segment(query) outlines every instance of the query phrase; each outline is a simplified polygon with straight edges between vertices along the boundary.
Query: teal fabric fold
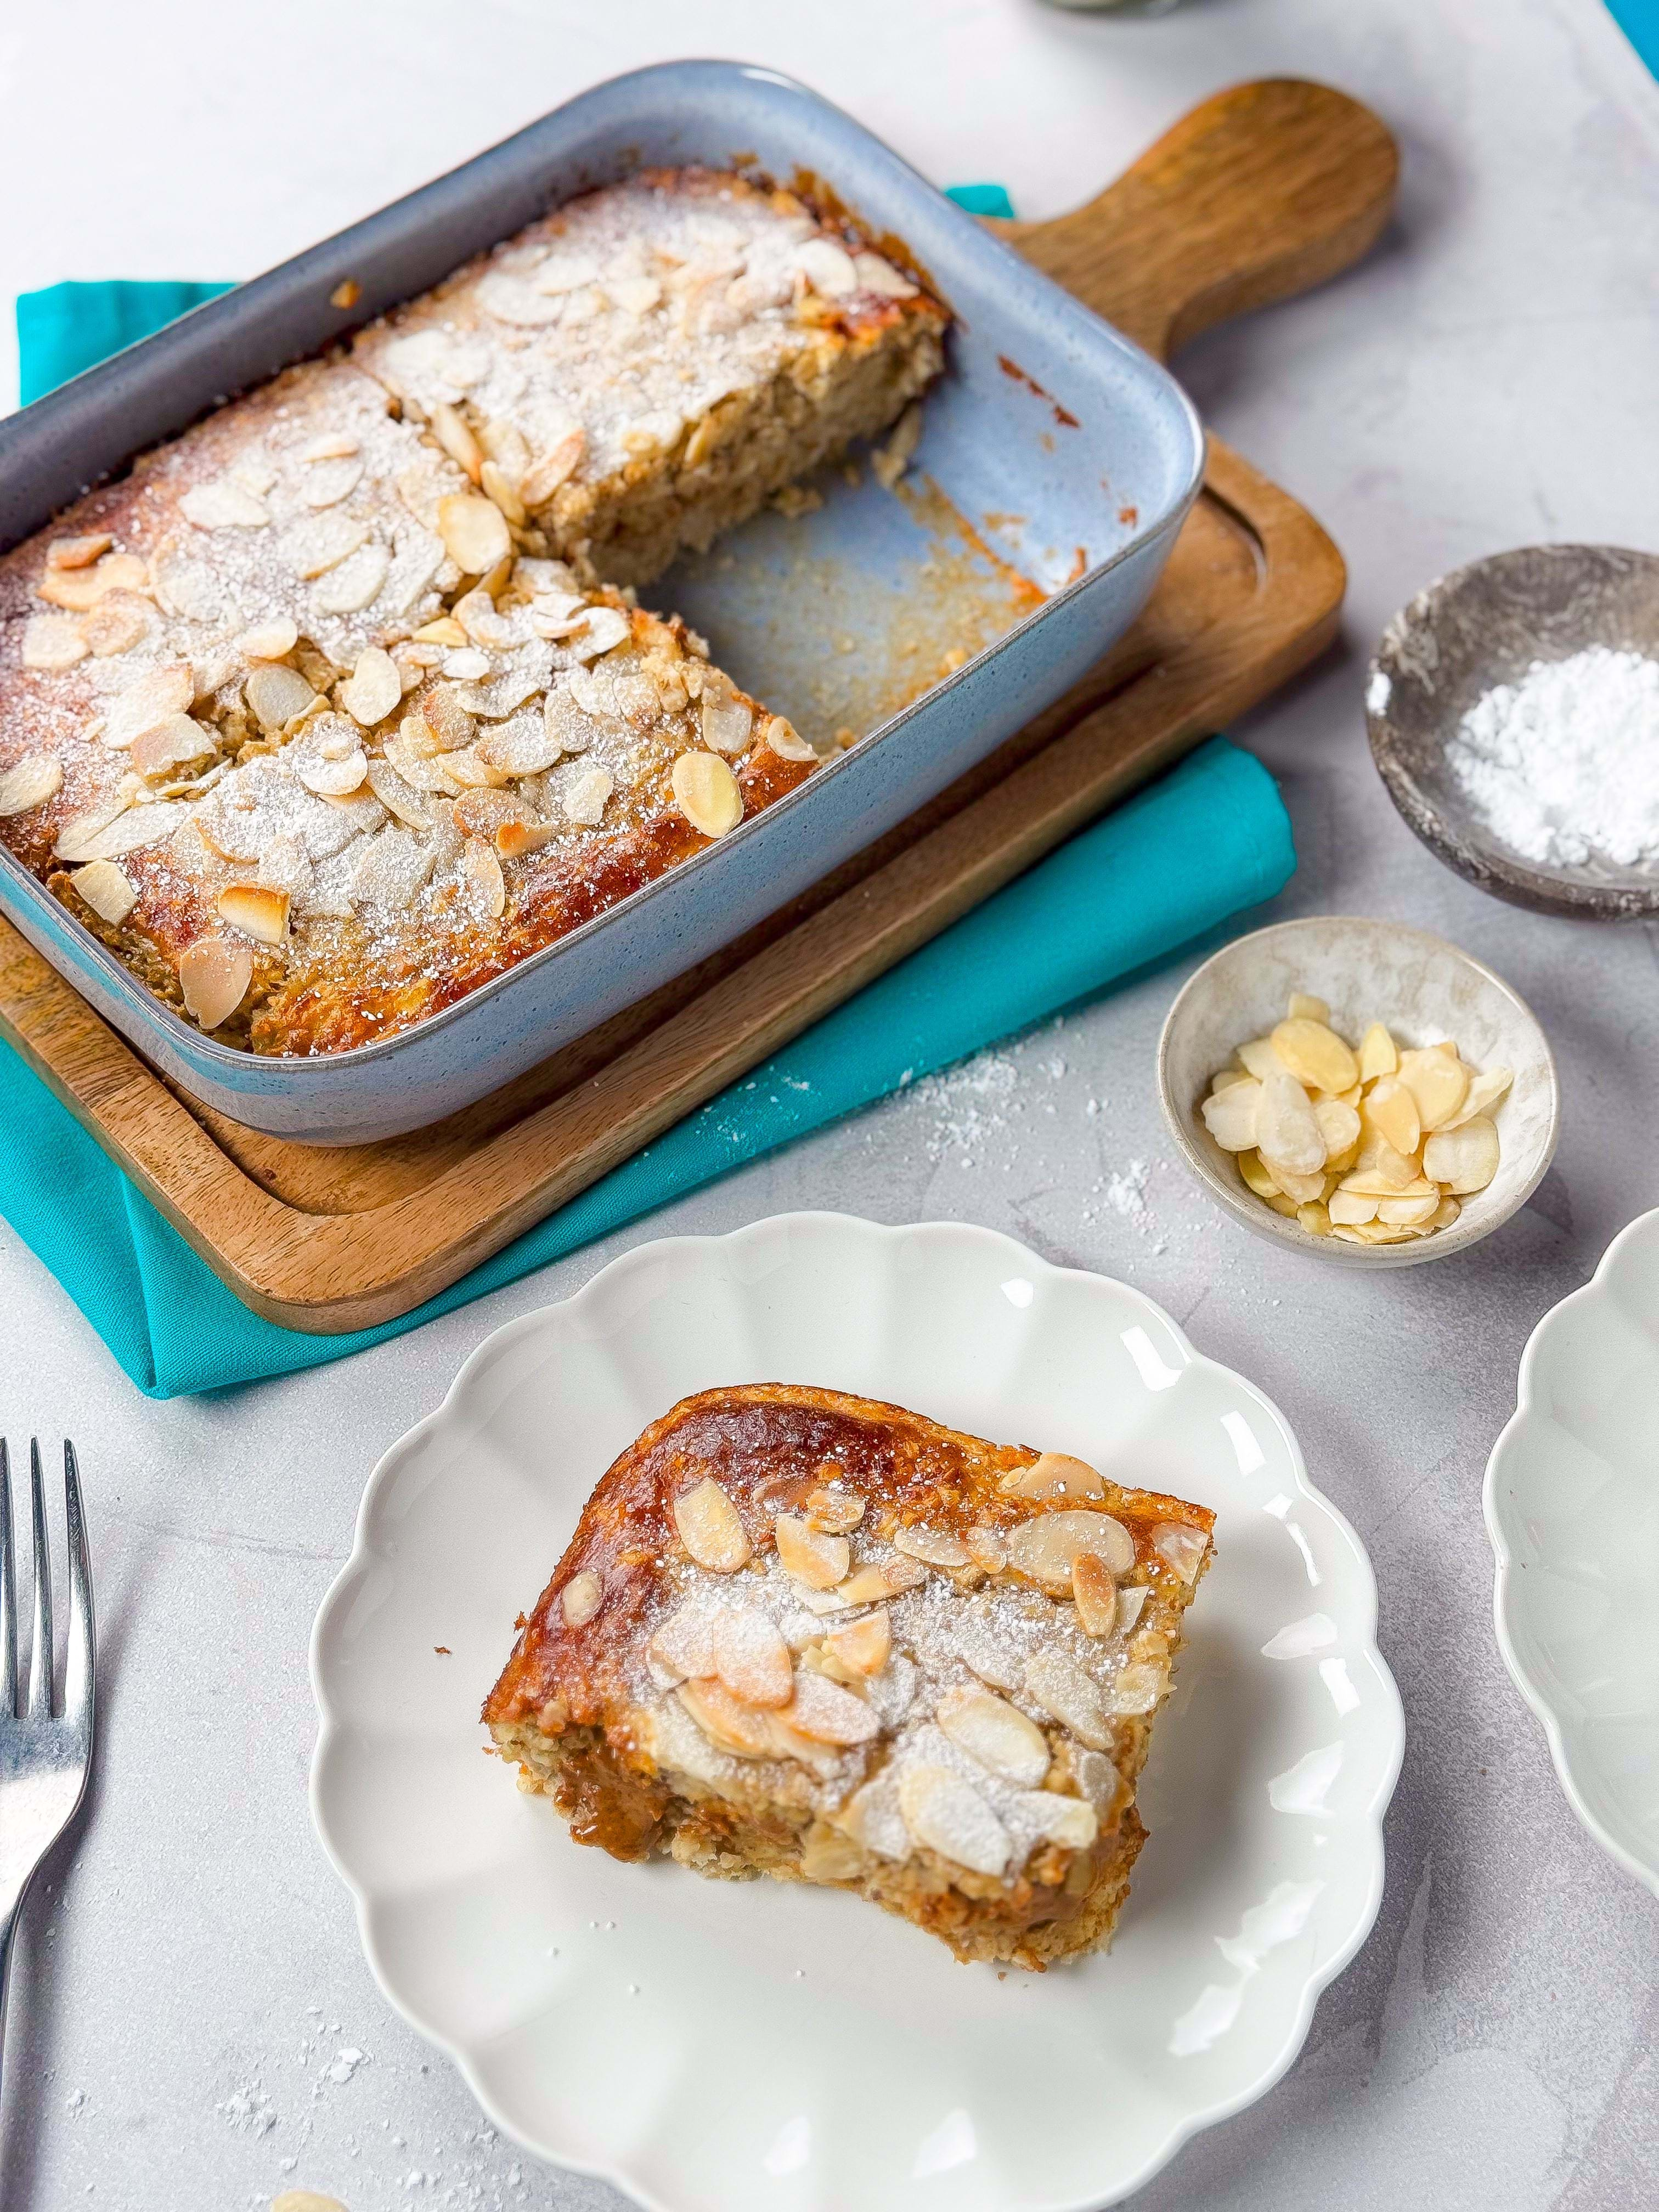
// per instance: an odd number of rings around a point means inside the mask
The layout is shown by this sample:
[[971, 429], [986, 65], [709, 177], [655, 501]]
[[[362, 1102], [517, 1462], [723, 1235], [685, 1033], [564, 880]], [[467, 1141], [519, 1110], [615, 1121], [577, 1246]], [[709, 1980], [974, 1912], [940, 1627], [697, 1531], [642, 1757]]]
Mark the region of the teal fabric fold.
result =
[[110, 281], [90, 283], [64, 283], [17, 296], [15, 312], [20, 365], [20, 403], [25, 405], [232, 287], [224, 283]]
[[526, 1274], [757, 1158], [1148, 967], [1279, 891], [1296, 866], [1289, 820], [1270, 775], [1251, 757], [1218, 738], [1088, 830], [440, 1297], [394, 1322], [349, 1335], [321, 1337], [281, 1328], [247, 1310], [111, 1161], [17, 1054], [0, 1046], [0, 1212], [62, 1284], [136, 1386], [155, 1398], [214, 1390], [331, 1361], [390, 1338]]
[[1659, 76], [1659, 0], [1607, 0], [1608, 9], [1640, 58], [1651, 72]]
[[981, 216], [1012, 219], [1015, 212], [1012, 200], [1005, 186], [995, 183], [970, 184], [946, 187], [946, 196], [971, 214]]

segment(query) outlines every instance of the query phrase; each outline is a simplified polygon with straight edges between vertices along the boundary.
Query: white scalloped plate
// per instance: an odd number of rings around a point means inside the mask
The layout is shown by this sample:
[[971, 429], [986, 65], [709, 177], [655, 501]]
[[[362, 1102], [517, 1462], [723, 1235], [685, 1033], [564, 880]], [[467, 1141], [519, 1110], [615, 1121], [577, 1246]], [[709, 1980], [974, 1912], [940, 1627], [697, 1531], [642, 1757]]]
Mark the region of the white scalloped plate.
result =
[[[1364, 1940], [1382, 1895], [1382, 1820], [1402, 1754], [1401, 1704], [1374, 1641], [1375, 1583], [1358, 1538], [1310, 1483], [1287, 1425], [1253, 1386], [1199, 1355], [1158, 1306], [1118, 1282], [1055, 1268], [1005, 1237], [957, 1224], [890, 1229], [835, 1215], [793, 1215], [726, 1237], [653, 1243], [611, 1264], [573, 1298], [501, 1328], [470, 1358], [443, 1405], [382, 1460], [362, 1500], [355, 1551], [318, 1617], [312, 1668], [321, 1720], [312, 1795], [322, 1840], [356, 1896], [368, 1960], [392, 2002], [455, 2060], [491, 2118], [530, 2148], [671, 2212], [808, 2212], [1082, 2208], [1116, 2200], [1142, 2184], [1191, 2133], [1260, 2097], [1301, 2047], [1316, 1997]], [[841, 1893], [789, 1885], [708, 1883], [667, 1863], [633, 1868], [574, 1844], [557, 1818], [481, 1753], [478, 1708], [600, 1474], [648, 1421], [696, 1389], [767, 1379], [811, 1382], [900, 1402], [965, 1430], [1079, 1455], [1123, 1480], [1184, 1494], [1216, 1510], [1218, 1560], [1201, 1588], [1140, 1795], [1151, 1833], [1111, 1954], [1042, 1976], [957, 1965], [937, 1942]]]
[[1563, 1790], [1585, 1827], [1620, 1864], [1659, 1895], [1659, 1210], [1635, 1219], [1611, 1243], [1591, 1280], [1554, 1307], [1535, 1328], [1521, 1360], [1517, 1407], [1490, 1457], [1484, 1492], [1487, 1526], [1497, 1556], [1495, 1616], [1498, 1642], [1513, 1679], [1543, 1724]]

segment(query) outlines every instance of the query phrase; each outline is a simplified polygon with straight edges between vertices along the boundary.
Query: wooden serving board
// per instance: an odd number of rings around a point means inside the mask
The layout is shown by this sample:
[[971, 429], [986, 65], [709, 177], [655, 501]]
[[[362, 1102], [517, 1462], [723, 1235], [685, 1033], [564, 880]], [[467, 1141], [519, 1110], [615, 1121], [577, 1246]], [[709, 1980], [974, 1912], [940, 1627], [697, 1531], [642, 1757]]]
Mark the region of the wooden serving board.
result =
[[[1316, 653], [1333, 635], [1346, 580], [1340, 553], [1310, 514], [1226, 447], [1212, 441], [1206, 484], [1146, 611], [1130, 633], [1067, 696], [918, 814], [746, 938], [472, 1108], [403, 1138], [351, 1149], [304, 1146], [244, 1128], [176, 1094], [10, 927], [0, 921], [0, 1031], [245, 1303], [275, 1322], [313, 1333], [343, 1333], [403, 1314], [459, 1278], [1004, 884], [1127, 793], [1264, 696]], [[1397, 155], [1387, 130], [1368, 111], [1326, 87], [1270, 80], [1224, 91], [1193, 112], [1091, 204], [1049, 223], [998, 225], [1021, 250], [1089, 305], [1161, 356], [1219, 319], [1298, 292], [1346, 267], [1376, 240], [1392, 205]]]

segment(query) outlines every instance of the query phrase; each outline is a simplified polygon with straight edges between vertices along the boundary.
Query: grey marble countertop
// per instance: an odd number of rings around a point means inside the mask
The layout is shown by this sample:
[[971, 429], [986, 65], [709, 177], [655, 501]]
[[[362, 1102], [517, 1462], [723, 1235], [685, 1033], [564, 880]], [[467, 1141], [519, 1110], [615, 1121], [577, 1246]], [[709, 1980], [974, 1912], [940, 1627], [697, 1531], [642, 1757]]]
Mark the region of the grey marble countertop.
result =
[[1197, 97], [1246, 75], [1313, 75], [1369, 100], [1403, 142], [1400, 218], [1367, 265], [1315, 296], [1206, 337], [1179, 365], [1208, 419], [1322, 517], [1352, 568], [1342, 644], [1236, 732], [1282, 780], [1302, 861], [1276, 915], [1337, 910], [1406, 918], [1449, 935], [1509, 978], [1547, 1024], [1565, 1085], [1561, 1151], [1539, 1194], [1504, 1232], [1449, 1263], [1374, 1275], [1329, 1270], [1268, 1247], [1224, 1218], [1176, 1163], [1157, 1115], [1152, 1047], [1186, 962], [787, 1152], [537, 1277], [352, 1362], [207, 1401], [145, 1402], [31, 1255], [0, 1230], [4, 1431], [77, 1440], [94, 1532], [106, 1702], [91, 1817], [37, 1898], [18, 1959], [4, 2067], [3, 2202], [17, 2212], [229, 2212], [303, 2183], [362, 2211], [619, 2206], [610, 2191], [538, 2166], [491, 2135], [453, 2072], [389, 2010], [362, 1961], [348, 1902], [311, 1833], [307, 1638], [370, 1468], [500, 1322], [574, 1288], [616, 1251], [660, 1231], [723, 1229], [797, 1206], [991, 1224], [1058, 1260], [1129, 1279], [1285, 1409], [1319, 1482], [1370, 1547], [1409, 1731], [1379, 1924], [1321, 2005], [1300, 2063], [1257, 2106], [1192, 2142], [1136, 2202], [1146, 2212], [1616, 2212], [1651, 2199], [1659, 2130], [1659, 1908], [1580, 1831], [1495, 1647], [1480, 1484], [1529, 1329], [1659, 1190], [1651, 1129], [1659, 1025], [1655, 929], [1595, 930], [1501, 907], [1444, 872], [1398, 822], [1369, 763], [1359, 696], [1367, 649], [1393, 609], [1432, 576], [1477, 554], [1541, 538], [1653, 544], [1659, 94], [1595, 0], [1199, 0], [1159, 21], [1064, 15], [1027, 0], [850, 0], [823, 12], [732, 0], [647, 0], [608, 13], [566, 0], [297, 0], [280, 12], [243, 0], [87, 1], [16, 15], [0, 41], [0, 174], [19, 222], [0, 240], [0, 292], [74, 276], [237, 274], [292, 252], [624, 64], [680, 52], [735, 52], [793, 70], [848, 105], [941, 182], [1000, 177], [1032, 216], [1081, 199]]

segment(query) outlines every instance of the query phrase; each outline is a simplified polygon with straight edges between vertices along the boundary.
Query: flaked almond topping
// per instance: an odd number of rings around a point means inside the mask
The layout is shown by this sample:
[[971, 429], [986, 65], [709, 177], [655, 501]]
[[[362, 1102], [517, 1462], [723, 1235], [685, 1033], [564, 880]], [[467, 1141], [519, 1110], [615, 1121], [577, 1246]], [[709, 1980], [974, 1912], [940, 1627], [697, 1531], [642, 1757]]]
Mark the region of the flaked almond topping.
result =
[[453, 691], [436, 684], [421, 694], [420, 708], [424, 719], [443, 750], [458, 750], [471, 745], [476, 734], [476, 725], [471, 715], [461, 706]]
[[46, 551], [46, 565], [52, 569], [73, 570], [88, 567], [111, 549], [114, 540], [109, 532], [96, 532], [68, 536], [50, 541]]
[[744, 1705], [716, 1680], [685, 1681], [675, 1692], [684, 1710], [711, 1741], [733, 1756], [754, 1759], [773, 1755], [775, 1749], [769, 1710]]
[[859, 1675], [872, 1677], [882, 1673], [890, 1656], [892, 1642], [890, 1616], [884, 1609], [878, 1609], [848, 1625], [829, 1632], [823, 1638], [825, 1647], [842, 1665]]
[[811, 238], [799, 247], [794, 260], [815, 291], [828, 298], [851, 295], [860, 289], [857, 269], [851, 255], [844, 247], [825, 236]]
[[926, 1579], [927, 1569], [918, 1561], [902, 1556], [884, 1563], [863, 1567], [837, 1586], [836, 1595], [849, 1607], [886, 1600], [921, 1584]]
[[1115, 1574], [1126, 1574], [1134, 1565], [1134, 1541], [1123, 1524], [1103, 1512], [1074, 1510], [1043, 1513], [1020, 1525], [1008, 1534], [1009, 1565], [1056, 1595], [1070, 1595], [1074, 1559], [1082, 1551], [1096, 1552]]
[[316, 511], [336, 506], [356, 489], [366, 471], [363, 459], [355, 456], [332, 458], [308, 469], [300, 484], [300, 496], [305, 506]]
[[238, 884], [227, 886], [219, 895], [216, 905], [222, 920], [269, 945], [281, 944], [288, 934], [290, 900], [288, 891], [258, 884]]
[[1073, 1560], [1072, 1577], [1073, 1595], [1080, 1624], [1088, 1636], [1099, 1638], [1111, 1633], [1117, 1611], [1117, 1589], [1114, 1579], [1103, 1559], [1094, 1552], [1080, 1552]]
[[391, 555], [383, 545], [366, 544], [329, 569], [314, 585], [312, 595], [313, 604], [320, 613], [339, 615], [353, 614], [369, 605], [380, 594], [391, 571]]
[[438, 532], [449, 555], [465, 574], [475, 576], [486, 574], [512, 554], [512, 543], [506, 520], [494, 502], [478, 494], [455, 494], [440, 500], [437, 510]]
[[461, 855], [461, 869], [466, 881], [485, 915], [491, 919], [499, 919], [505, 910], [507, 893], [500, 860], [493, 842], [474, 836], [467, 839]]
[[833, 1589], [847, 1578], [850, 1564], [850, 1547], [845, 1536], [821, 1533], [797, 1516], [781, 1514], [775, 1518], [774, 1527], [779, 1559], [787, 1573], [809, 1588], [818, 1589]]
[[608, 770], [597, 766], [586, 771], [571, 783], [563, 795], [562, 806], [567, 819], [578, 826], [595, 826], [600, 820], [613, 788], [612, 778]]
[[691, 750], [679, 755], [674, 762], [672, 778], [674, 798], [682, 813], [696, 830], [710, 839], [719, 838], [735, 828], [743, 818], [743, 794], [726, 761], [707, 750]]
[[586, 449], [586, 434], [580, 428], [571, 430], [532, 463], [519, 485], [520, 495], [527, 507], [533, 509], [550, 501], [579, 466]]
[[214, 732], [186, 714], [173, 714], [133, 740], [129, 755], [134, 772], [143, 777], [160, 776], [174, 767], [212, 756], [217, 748]]
[[988, 1525], [981, 1523], [971, 1526], [965, 1531], [963, 1540], [973, 1563], [987, 1573], [999, 1572], [1008, 1565], [1008, 1549], [1005, 1535]]
[[479, 480], [482, 490], [501, 512], [510, 526], [523, 526], [528, 520], [527, 510], [502, 465], [493, 459], [483, 462]]
[[907, 278], [887, 260], [872, 252], [865, 250], [853, 255], [854, 265], [859, 290], [881, 297], [905, 299], [919, 296], [919, 288]]
[[941, 1729], [954, 1744], [993, 1772], [1018, 1787], [1036, 1789], [1042, 1781], [1051, 1763], [1048, 1746], [1042, 1732], [1026, 1715], [988, 1690], [960, 1686], [946, 1692], [937, 1705], [935, 1717]]
[[1088, 1849], [1097, 1839], [1100, 1821], [1093, 1806], [1084, 1798], [1059, 1794], [1052, 1790], [1040, 1790], [1021, 1796], [1020, 1810], [1041, 1829], [1049, 1842], [1073, 1850]]
[[110, 592], [93, 610], [78, 619], [82, 642], [100, 659], [112, 659], [130, 651], [148, 635], [155, 612], [149, 602], [133, 594]]
[[866, 1500], [850, 1493], [822, 1488], [811, 1492], [805, 1501], [805, 1516], [809, 1528], [822, 1534], [847, 1534], [858, 1527], [866, 1516]]
[[896, 1550], [927, 1565], [946, 1569], [963, 1567], [971, 1564], [971, 1554], [963, 1540], [948, 1532], [912, 1525], [897, 1530], [892, 1539]]
[[307, 789], [319, 796], [329, 798], [346, 798], [359, 789], [366, 781], [368, 758], [360, 746], [339, 757], [329, 757], [308, 752], [294, 763], [298, 781]]
[[1147, 1585], [1137, 1584], [1120, 1589], [1117, 1594], [1116, 1629], [1119, 1636], [1127, 1636], [1134, 1628], [1148, 1596]]
[[1002, 1877], [1013, 1855], [1013, 1844], [1006, 1827], [971, 1786], [948, 1768], [929, 1763], [906, 1767], [897, 1782], [900, 1806], [907, 1828], [918, 1844], [947, 1859], [986, 1876]]
[[558, 835], [556, 824], [513, 820], [501, 823], [495, 831], [495, 841], [497, 851], [502, 858], [509, 860], [521, 858], [542, 849]]
[[297, 457], [301, 463], [309, 465], [352, 457], [360, 452], [360, 442], [353, 434], [341, 431], [323, 433], [302, 448]]
[[795, 1674], [793, 1698], [781, 1716], [785, 1723], [811, 1741], [838, 1746], [852, 1746], [872, 1740], [880, 1733], [880, 1718], [861, 1697], [814, 1672], [802, 1670]]
[[711, 1639], [717, 1677], [731, 1693], [746, 1705], [775, 1708], [787, 1707], [794, 1693], [790, 1648], [769, 1615], [754, 1607], [728, 1607], [715, 1617]]
[[278, 735], [288, 724], [311, 708], [317, 696], [306, 679], [295, 670], [277, 662], [257, 665], [248, 675], [244, 688], [246, 702], [267, 735]]
[[[114, 860], [171, 837], [187, 820], [192, 810], [181, 801], [129, 805], [124, 798], [118, 807], [96, 810], [64, 825], [54, 848], [57, 857], [70, 860]], [[94, 831], [88, 828], [94, 821], [100, 822]]]
[[24, 626], [21, 650], [21, 665], [39, 671], [62, 672], [86, 658], [91, 649], [78, 621], [70, 615], [58, 613], [30, 616]]
[[732, 1573], [744, 1566], [751, 1556], [751, 1547], [737, 1509], [725, 1490], [711, 1477], [706, 1477], [676, 1498], [672, 1509], [675, 1525], [687, 1551], [697, 1564], [714, 1572]]
[[49, 568], [35, 585], [35, 595], [49, 604], [75, 612], [88, 612], [112, 591], [118, 589], [146, 593], [149, 582], [146, 562], [134, 555], [106, 553], [91, 566], [70, 569]]
[[368, 526], [349, 516], [329, 512], [291, 526], [283, 535], [283, 554], [293, 573], [302, 580], [313, 581], [348, 560], [366, 546], [369, 537]]
[[716, 699], [706, 688], [701, 704], [701, 729], [703, 744], [715, 752], [733, 757], [742, 752], [749, 742], [754, 720], [749, 704], [739, 699]]
[[455, 407], [440, 401], [432, 406], [429, 419], [434, 434], [441, 447], [476, 485], [479, 483], [484, 458], [472, 430]]
[[63, 785], [62, 764], [54, 755], [37, 752], [26, 755], [0, 775], [0, 817], [9, 817], [36, 808], [55, 795]]
[[259, 528], [270, 524], [270, 514], [264, 501], [231, 477], [224, 477], [192, 487], [179, 501], [179, 510], [196, 528], [210, 532], [229, 528]]
[[205, 1032], [216, 1029], [240, 1006], [252, 981], [252, 955], [247, 947], [217, 937], [198, 939], [180, 957], [178, 971], [185, 1009]]
[[106, 923], [117, 927], [125, 921], [137, 902], [138, 892], [120, 868], [112, 861], [98, 860], [70, 872], [70, 881], [84, 902]]
[[1167, 1664], [1155, 1661], [1134, 1661], [1121, 1668], [1111, 1687], [1111, 1704], [1114, 1713], [1127, 1717], [1143, 1716], [1154, 1711], [1168, 1688], [1169, 1678]]
[[[627, 641], [633, 632], [629, 617], [621, 610], [603, 604], [588, 608], [581, 631], [569, 640], [566, 651], [586, 659], [598, 659]], [[580, 670], [571, 679], [574, 696], [577, 676], [585, 674]]]
[[111, 703], [106, 717], [102, 742], [107, 747], [118, 750], [129, 747], [142, 734], [163, 724], [173, 714], [185, 712], [194, 702], [195, 676], [188, 661], [166, 663], [141, 675], [118, 693]]
[[1107, 1708], [1099, 1688], [1077, 1664], [1060, 1651], [1051, 1649], [1036, 1651], [1025, 1662], [1024, 1684], [1030, 1696], [1089, 1749], [1106, 1750], [1111, 1739]]
[[711, 1679], [717, 1672], [713, 1636], [714, 1617], [707, 1608], [683, 1606], [660, 1623], [653, 1636], [648, 1649], [650, 1655], [668, 1670], [683, 1679]]
[[380, 647], [369, 647], [358, 656], [349, 678], [340, 687], [340, 700], [347, 713], [364, 728], [371, 728], [393, 712], [402, 700], [402, 674], [389, 654]]
[[816, 763], [819, 757], [811, 744], [799, 736], [792, 725], [781, 716], [772, 716], [768, 721], [765, 732], [765, 741], [769, 750], [781, 758], [792, 763]]
[[1061, 1454], [1042, 1453], [1029, 1465], [1002, 1475], [998, 1488], [1005, 1494], [1035, 1500], [1102, 1498], [1106, 1487], [1102, 1476], [1085, 1462]]
[[565, 1620], [572, 1628], [582, 1626], [597, 1614], [603, 1602], [604, 1587], [599, 1576], [590, 1571], [583, 1571], [572, 1578], [562, 1592], [562, 1607]]

